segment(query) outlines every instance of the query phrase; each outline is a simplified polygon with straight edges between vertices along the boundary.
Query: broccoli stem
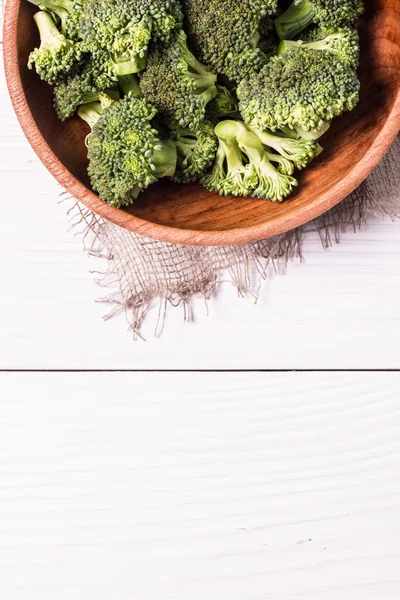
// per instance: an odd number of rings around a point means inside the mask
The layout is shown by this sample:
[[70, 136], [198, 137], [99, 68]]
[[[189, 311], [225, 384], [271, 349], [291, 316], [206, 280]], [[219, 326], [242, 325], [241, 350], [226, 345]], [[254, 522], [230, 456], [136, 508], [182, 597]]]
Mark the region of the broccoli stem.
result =
[[216, 86], [217, 76], [213, 73], [209, 71], [207, 67], [194, 56], [187, 46], [186, 42], [186, 38], [180, 44], [183, 51], [183, 56], [188, 66], [188, 74], [196, 83], [197, 89], [197, 93], [205, 99], [206, 103], [215, 98], [218, 92]]
[[315, 157], [317, 149], [317, 143], [313, 140], [306, 140], [301, 138], [295, 139], [291, 137], [283, 136], [266, 131], [251, 127], [250, 129], [256, 134], [264, 146], [271, 148], [286, 159], [293, 162], [297, 168], [302, 169]]
[[252, 189], [254, 197], [269, 199], [273, 201], [281, 201], [290, 194], [297, 181], [289, 174], [292, 168], [288, 160], [276, 159], [281, 168], [281, 172], [274, 168], [269, 159], [273, 156], [266, 151], [259, 137], [250, 130], [244, 123], [236, 121], [223, 121], [216, 126], [215, 131], [221, 143], [228, 147], [226, 152], [229, 168], [231, 159], [234, 169], [243, 169], [243, 155], [247, 156], [249, 163], [254, 170], [258, 181]]
[[65, 39], [63, 35], [59, 32], [53, 20], [47, 12], [41, 11], [34, 14], [34, 19], [39, 31], [41, 46], [48, 46], [55, 49], [61, 46], [65, 43]]
[[324, 39], [317, 41], [313, 42], [309, 42], [289, 40], [282, 40], [278, 47], [277, 54], [281, 55], [285, 53], [294, 48], [298, 48], [316, 50], [325, 51], [330, 49], [330, 42], [339, 36], [331, 35]]
[[316, 131], [307, 131], [298, 126], [294, 130], [287, 126], [283, 126], [279, 129], [285, 134], [285, 136], [295, 140], [301, 138], [307, 140], [312, 140], [317, 141], [323, 134], [327, 132], [330, 127], [331, 122], [326, 122], [320, 130]]
[[294, 171], [294, 164], [289, 160], [278, 154], [271, 153], [266, 151], [266, 156], [271, 163], [277, 163], [277, 170], [281, 173], [285, 175], [293, 175]]
[[53, 13], [60, 19], [61, 23], [61, 30], [65, 34], [66, 24], [69, 14], [74, 10], [74, 4], [73, 0], [28, 0], [30, 2], [44, 11], [45, 10]]
[[285, 134], [285, 136], [294, 140], [296, 140], [300, 138], [300, 135], [295, 131], [288, 126], [281, 126], [279, 131], [280, 131]]
[[100, 102], [94, 102], [88, 104], [82, 105], [78, 110], [78, 116], [88, 124], [92, 130], [101, 116], [103, 111], [102, 106]]
[[[103, 92], [83, 92], [79, 99], [79, 105], [87, 105], [89, 104], [100, 103], [100, 96], [108, 96], [111, 101], [116, 101], [120, 99], [120, 95], [118, 90], [114, 89], [108, 89]], [[65, 116], [64, 115], [62, 119], [60, 115], [59, 116], [60, 120], [65, 120], [68, 116], [72, 116], [76, 109], [75, 106], [73, 112]]]
[[238, 131], [238, 122], [231, 120], [221, 121], [216, 127], [215, 132], [224, 151], [228, 168], [228, 172], [235, 174], [241, 172], [243, 168], [243, 159], [237, 137]]
[[212, 86], [202, 92], [195, 95], [201, 97], [204, 101], [205, 104], [207, 104], [216, 97], [217, 93], [217, 89], [215, 85]]
[[262, 157], [260, 153], [253, 152], [253, 148], [247, 151], [247, 144], [254, 143], [262, 148], [261, 144], [256, 136], [250, 132], [243, 126], [242, 128], [239, 122], [231, 120], [227, 120], [219, 123], [214, 130], [224, 151], [228, 169], [228, 173], [234, 176], [239, 176], [243, 171], [243, 156], [241, 150], [244, 146], [246, 154], [249, 155], [250, 163], [256, 164], [261, 162]]
[[243, 168], [243, 162], [242, 157], [239, 146], [235, 138], [224, 141], [225, 140], [219, 140], [225, 152], [226, 159], [228, 168], [228, 172], [233, 174], [240, 173]]
[[297, 125], [295, 129], [298, 135], [302, 138], [306, 140], [318, 140], [321, 136], [327, 132], [331, 125], [331, 122], [326, 122], [322, 127], [317, 130], [313, 130], [307, 131]]
[[130, 93], [136, 97], [141, 97], [142, 95], [137, 77], [133, 74], [129, 74], [127, 75], [123, 75], [118, 77], [118, 84], [123, 94], [127, 95]]
[[314, 12], [314, 8], [312, 2], [309, 0], [294, 0], [287, 10], [275, 20], [275, 25], [278, 36], [281, 39], [292, 39], [313, 22]]
[[126, 59], [116, 60], [113, 65], [114, 71], [117, 76], [123, 76], [141, 72], [145, 69], [147, 62], [147, 53], [144, 57], [135, 56], [134, 58]]
[[182, 156], [186, 156], [190, 154], [196, 147], [198, 143], [197, 137], [193, 131], [188, 128], [185, 128], [179, 132], [179, 138], [175, 142], [178, 151]]
[[158, 179], [165, 177], [171, 177], [175, 174], [177, 162], [177, 149], [175, 144], [169, 140], [160, 140], [159, 144], [155, 147], [152, 158], [152, 163], [151, 167], [154, 174]]

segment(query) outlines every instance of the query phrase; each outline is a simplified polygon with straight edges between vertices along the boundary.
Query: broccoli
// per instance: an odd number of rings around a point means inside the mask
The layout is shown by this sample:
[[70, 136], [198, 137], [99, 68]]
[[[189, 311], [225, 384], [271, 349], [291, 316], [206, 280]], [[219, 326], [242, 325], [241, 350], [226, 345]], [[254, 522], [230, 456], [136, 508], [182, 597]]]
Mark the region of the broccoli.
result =
[[176, 169], [177, 153], [175, 144], [168, 140], [161, 140], [157, 131], [153, 127], [152, 121], [156, 113], [155, 109], [144, 99], [135, 97], [134, 94], [129, 94], [121, 100], [112, 103], [104, 109], [100, 103], [85, 104], [78, 111], [78, 115], [89, 124], [91, 131], [87, 139], [89, 165], [88, 170], [93, 188], [99, 193], [100, 197], [114, 207], [120, 207], [132, 204], [140, 192], [164, 176], [173, 176]]
[[217, 96], [216, 75], [210, 72], [206, 66], [199, 62], [188, 48], [186, 34], [181, 30], [176, 35], [174, 40], [168, 46], [154, 42], [149, 53], [147, 69], [140, 76], [140, 86], [144, 96], [152, 103], [168, 125], [172, 127], [178, 125], [183, 128], [196, 129], [205, 118], [207, 103]]
[[297, 169], [303, 169], [316, 157], [317, 151], [317, 142], [313, 140], [307, 140], [300, 138], [294, 139], [283, 134], [274, 133], [254, 128], [250, 128], [259, 138], [263, 145], [273, 149], [276, 152], [284, 158], [292, 162]]
[[43, 10], [49, 12], [57, 18], [61, 27], [61, 31], [67, 38], [75, 41], [79, 39], [79, 25], [85, 5], [89, 0], [28, 0], [33, 4]]
[[294, 0], [287, 10], [281, 15], [275, 19], [275, 25], [277, 33], [280, 39], [292, 39], [298, 35], [301, 31], [313, 23], [317, 23], [323, 27], [336, 28], [352, 25], [363, 12], [363, 4], [362, 0]]
[[140, 87], [138, 78], [133, 74], [129, 74], [131, 75], [126, 75], [118, 77], [118, 85], [120, 89], [124, 95], [132, 94], [137, 97], [142, 97], [142, 93]]
[[333, 118], [356, 107], [359, 97], [359, 83], [356, 72], [353, 68], [330, 53], [296, 47], [281, 55], [273, 57], [260, 73], [242, 81], [238, 87], [239, 108], [245, 122], [253, 127], [275, 131], [287, 125], [292, 129], [298, 128], [307, 132], [317, 132], [315, 137], [325, 130]]
[[345, 62], [349, 63], [352, 67], [357, 68], [359, 61], [359, 37], [357, 31], [349, 27], [335, 30], [326, 30], [318, 28], [312, 28], [312, 33], [305, 36], [308, 39], [295, 41], [289, 40], [282, 40], [278, 47], [278, 54], [283, 54], [293, 48], [300, 47], [314, 50], [327, 51], [332, 53]]
[[110, 76], [107, 64], [107, 56], [102, 61], [98, 59], [94, 60], [92, 56], [86, 56], [76, 68], [65, 78], [57, 83], [54, 89], [54, 106], [59, 119], [63, 121], [72, 116], [80, 105], [97, 101], [99, 97], [99, 93], [105, 91], [110, 94], [114, 90], [113, 97], [118, 99], [118, 93], [116, 90], [118, 78], [114, 75]]
[[261, 33], [266, 33], [268, 29], [264, 20], [267, 15], [275, 15], [277, 8], [277, 0], [224, 0], [182, 0], [185, 17], [185, 23], [190, 42], [194, 44], [194, 50], [201, 60], [219, 74], [223, 74], [234, 82], [238, 82], [249, 73], [260, 70], [267, 58], [259, 47], [261, 40]]
[[132, 0], [125, 2], [118, 0], [87, 0], [84, 13], [80, 22], [80, 34], [87, 49], [95, 55], [99, 49], [108, 51], [114, 62], [114, 68], [117, 75], [123, 75], [142, 71], [146, 67], [148, 47], [151, 39], [156, 39], [165, 43], [169, 42], [174, 31], [180, 28], [182, 21], [182, 11], [178, 0]]
[[281, 201], [290, 194], [297, 182], [295, 178], [287, 173], [291, 168], [287, 160], [278, 158], [276, 162], [281, 166], [281, 172], [274, 168], [269, 159], [274, 157], [266, 150], [258, 137], [243, 123], [239, 121], [226, 120], [219, 123], [215, 128], [215, 132], [219, 140], [219, 147], [215, 163], [211, 172], [200, 180], [206, 188], [217, 192], [222, 195], [232, 195], [237, 196], [250, 195], [254, 197], [276, 201]]
[[284, 175], [293, 175], [294, 171], [295, 171], [295, 167], [294, 163], [287, 159], [282, 156], [282, 155], [270, 152], [266, 148], [266, 158], [272, 163], [276, 163], [276, 168], [278, 172]]
[[207, 105], [207, 117], [216, 124], [220, 120], [229, 117], [234, 119], [240, 116], [238, 112], [238, 103], [234, 89], [231, 91], [224, 86], [217, 84], [217, 96]]
[[214, 130], [214, 126], [212, 122], [206, 120], [194, 131], [188, 128], [184, 129], [179, 128], [172, 131], [172, 137], [177, 149], [177, 168], [173, 180], [178, 183], [185, 183], [198, 181], [211, 166], [215, 158], [218, 146], [218, 142]]
[[63, 34], [59, 32], [54, 22], [49, 14], [41, 10], [34, 15], [34, 19], [37, 25], [40, 36], [40, 47], [32, 51], [29, 57], [28, 66], [31, 70], [34, 64], [36, 71], [42, 80], [52, 83], [56, 83], [60, 76], [67, 74], [80, 59], [81, 55], [79, 47], [73, 42], [65, 38]]

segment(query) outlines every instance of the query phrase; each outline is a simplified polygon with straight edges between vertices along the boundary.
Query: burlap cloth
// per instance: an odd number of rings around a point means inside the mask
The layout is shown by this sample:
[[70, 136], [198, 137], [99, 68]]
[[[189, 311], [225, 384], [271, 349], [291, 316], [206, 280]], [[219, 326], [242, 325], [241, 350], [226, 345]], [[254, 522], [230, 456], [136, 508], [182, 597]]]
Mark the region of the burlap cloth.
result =
[[111, 308], [105, 318], [109, 318], [122, 311], [126, 313], [134, 334], [140, 336], [141, 325], [149, 309], [158, 303], [158, 309], [155, 327], [156, 336], [162, 332], [166, 312], [169, 306], [182, 306], [185, 320], [190, 318], [190, 297], [201, 296], [208, 300], [213, 296], [221, 276], [235, 285], [240, 295], [245, 296], [247, 291], [257, 289], [258, 285], [266, 276], [268, 266], [272, 263], [278, 272], [284, 268], [291, 257], [301, 259], [302, 243], [308, 234], [318, 231], [323, 248], [339, 242], [340, 234], [350, 228], [355, 232], [366, 223], [368, 215], [395, 219], [400, 212], [400, 172], [398, 165], [400, 154], [400, 138], [397, 138], [390, 151], [372, 174], [345, 200], [322, 216], [306, 225], [274, 238], [239, 246], [209, 247], [181, 246], [152, 240], [125, 230], [99, 217], [75, 201], [70, 211], [73, 227], [78, 227], [83, 237], [85, 249], [92, 255], [103, 258], [106, 262], [106, 270], [96, 281], [110, 291], [101, 301], [110, 304]]

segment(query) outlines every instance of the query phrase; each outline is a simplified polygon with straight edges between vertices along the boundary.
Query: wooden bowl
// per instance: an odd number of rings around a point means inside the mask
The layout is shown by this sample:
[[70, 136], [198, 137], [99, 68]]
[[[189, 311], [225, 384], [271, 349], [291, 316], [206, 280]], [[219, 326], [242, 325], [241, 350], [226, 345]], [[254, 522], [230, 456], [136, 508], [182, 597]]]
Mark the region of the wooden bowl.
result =
[[58, 121], [52, 106], [52, 89], [26, 66], [29, 53], [39, 41], [32, 16], [36, 8], [24, 0], [9, 0], [6, 4], [4, 27], [4, 56], [6, 77], [14, 108], [25, 134], [38, 156], [53, 175], [72, 195], [98, 214], [122, 227], [156, 239], [182, 244], [219, 245], [239, 244], [265, 238], [288, 231], [320, 215], [339, 202], [358, 186], [380, 161], [393, 141], [400, 127], [400, 24], [398, 0], [366, 0], [366, 12], [359, 24], [362, 52], [360, 72], [361, 86], [361, 102], [356, 110], [335, 121], [329, 132], [323, 137], [324, 153], [299, 178], [299, 189], [284, 203], [280, 204], [248, 198], [224, 198], [206, 191], [199, 185], [179, 186], [164, 180], [152, 186], [127, 211], [110, 207], [91, 191], [86, 170], [87, 163], [84, 139], [88, 127], [76, 117], [65, 123]]

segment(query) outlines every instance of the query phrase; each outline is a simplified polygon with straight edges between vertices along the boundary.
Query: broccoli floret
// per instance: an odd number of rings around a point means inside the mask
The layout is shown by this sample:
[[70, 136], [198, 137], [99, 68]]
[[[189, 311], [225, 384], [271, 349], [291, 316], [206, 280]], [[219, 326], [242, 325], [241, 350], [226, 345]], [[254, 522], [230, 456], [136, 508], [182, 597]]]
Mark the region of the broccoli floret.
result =
[[357, 68], [359, 61], [359, 37], [357, 31], [351, 28], [346, 28], [335, 30], [326, 30], [318, 28], [312, 30], [312, 34], [309, 34], [307, 40], [282, 40], [278, 48], [278, 54], [283, 54], [293, 48], [299, 47], [316, 50], [331, 52], [337, 56], [341, 60], [350, 64], [352, 67]]
[[205, 117], [207, 103], [217, 96], [216, 75], [210, 72], [206, 66], [199, 62], [188, 48], [186, 34], [181, 30], [169, 46], [158, 43], [154, 43], [149, 53], [147, 69], [140, 76], [140, 86], [144, 96], [154, 105], [166, 123], [172, 127], [178, 125], [183, 128], [189, 127], [195, 130]]
[[85, 5], [89, 0], [28, 0], [33, 4], [43, 10], [49, 12], [57, 18], [61, 27], [61, 31], [68, 39], [75, 40], [79, 39], [79, 25]]
[[28, 66], [31, 70], [34, 64], [36, 71], [42, 80], [46, 81], [51, 84], [56, 82], [63, 75], [67, 74], [81, 58], [80, 47], [73, 42], [65, 38], [63, 34], [59, 32], [54, 22], [49, 14], [43, 11], [34, 14], [34, 19], [37, 25], [40, 36], [40, 47], [35, 49], [29, 56]]
[[260, 73], [242, 81], [237, 90], [239, 101], [239, 108], [245, 122], [253, 127], [275, 131], [287, 125], [292, 129], [299, 128], [307, 132], [323, 132], [332, 119], [346, 111], [350, 111], [357, 105], [359, 97], [359, 83], [356, 72], [353, 68], [330, 53], [296, 47], [281, 55], [273, 57]]
[[317, 151], [317, 142], [313, 140], [307, 140], [300, 138], [294, 139], [283, 134], [279, 134], [261, 130], [255, 128], [251, 128], [253, 132], [257, 135], [262, 143], [266, 146], [272, 149], [284, 158], [292, 162], [297, 169], [303, 169], [316, 157]]
[[232, 195], [236, 196], [249, 195], [254, 197], [276, 201], [281, 201], [290, 194], [297, 182], [295, 178], [286, 173], [292, 169], [287, 160], [278, 157], [276, 161], [279, 165], [280, 171], [274, 168], [269, 159], [276, 159], [264, 147], [259, 138], [243, 123], [239, 121], [226, 120], [219, 123], [215, 128], [215, 132], [219, 140], [219, 147], [215, 164], [210, 174], [203, 177], [201, 181], [206, 188], [217, 192], [222, 195]]
[[[117, 86], [118, 77], [109, 75], [107, 63], [94, 59], [88, 55], [66, 78], [58, 83], [54, 88], [54, 105], [58, 118], [63, 121], [73, 115], [81, 104], [96, 102], [99, 98], [99, 93], [105, 91], [116, 99], [119, 97]], [[107, 57], [103, 60], [107, 61]]]
[[188, 128], [184, 129], [179, 128], [172, 131], [172, 139], [176, 145], [178, 158], [177, 163], [177, 167], [173, 180], [178, 183], [185, 183], [197, 181], [202, 177], [211, 166], [215, 158], [218, 146], [218, 142], [214, 130], [214, 126], [212, 122], [206, 120], [194, 131]]
[[95, 55], [98, 48], [108, 50], [114, 62], [115, 73], [122, 75], [140, 72], [145, 68], [148, 48], [151, 39], [156, 39], [166, 43], [170, 41], [173, 32], [182, 25], [182, 11], [178, 0], [131, 0], [127, 3], [120, 0], [90, 0], [86, 5], [84, 14], [80, 22], [80, 34], [87, 48]]
[[298, 35], [301, 31], [313, 23], [319, 24], [323, 27], [338, 28], [348, 26], [354, 23], [363, 11], [363, 4], [362, 0], [294, 0], [288, 9], [275, 20], [276, 31], [280, 39], [292, 39]]
[[185, 16], [185, 23], [190, 42], [194, 44], [194, 50], [201, 60], [219, 74], [225, 75], [234, 82], [238, 82], [249, 73], [260, 70], [267, 58], [259, 47], [261, 39], [261, 32], [266, 33], [267, 29], [266, 24], [263, 20], [266, 16], [275, 14], [277, 9], [277, 0], [271, 0], [210, 0], [182, 0]]
[[173, 176], [176, 168], [177, 154], [175, 144], [168, 140], [161, 140], [152, 123], [156, 111], [145, 99], [136, 97], [130, 93], [121, 100], [112, 103], [105, 109], [100, 103], [86, 104], [78, 110], [79, 116], [87, 122], [92, 130], [87, 139], [89, 165], [88, 170], [93, 188], [98, 192], [100, 197], [114, 207], [120, 207], [132, 204], [140, 192], [164, 176]]
[[216, 124], [219, 120], [229, 118], [233, 119], [240, 118], [238, 111], [238, 103], [235, 92], [234, 90], [230, 91], [225, 86], [217, 85], [217, 96], [207, 105], [207, 117]]

